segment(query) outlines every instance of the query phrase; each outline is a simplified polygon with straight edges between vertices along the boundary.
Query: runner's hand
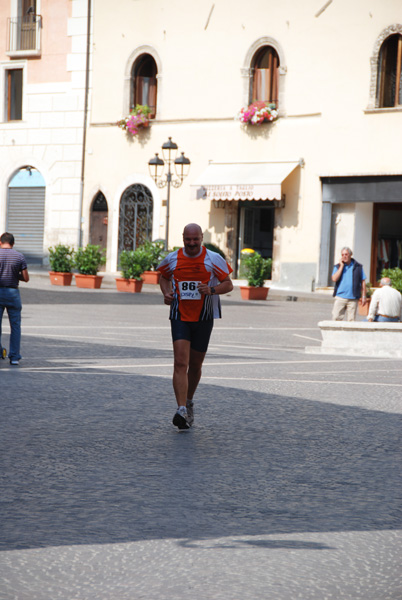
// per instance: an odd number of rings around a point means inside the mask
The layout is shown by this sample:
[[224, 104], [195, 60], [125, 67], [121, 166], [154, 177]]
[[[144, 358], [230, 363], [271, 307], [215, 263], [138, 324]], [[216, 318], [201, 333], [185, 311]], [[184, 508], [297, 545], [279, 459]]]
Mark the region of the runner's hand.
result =
[[198, 285], [198, 289], [200, 293], [206, 295], [210, 295], [210, 286], [207, 284], [203, 283], [199, 283]]
[[173, 301], [173, 292], [170, 292], [164, 295], [164, 303], [170, 306]]

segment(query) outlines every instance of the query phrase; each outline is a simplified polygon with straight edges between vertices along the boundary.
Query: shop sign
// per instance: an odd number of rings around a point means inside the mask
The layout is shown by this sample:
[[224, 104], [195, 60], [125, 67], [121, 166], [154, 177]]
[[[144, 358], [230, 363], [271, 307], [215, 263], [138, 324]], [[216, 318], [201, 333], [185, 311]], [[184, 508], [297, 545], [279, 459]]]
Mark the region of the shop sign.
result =
[[281, 187], [276, 185], [248, 184], [233, 184], [229, 185], [207, 185], [203, 186], [203, 197], [210, 200], [249, 200], [268, 199], [272, 200], [281, 198]]

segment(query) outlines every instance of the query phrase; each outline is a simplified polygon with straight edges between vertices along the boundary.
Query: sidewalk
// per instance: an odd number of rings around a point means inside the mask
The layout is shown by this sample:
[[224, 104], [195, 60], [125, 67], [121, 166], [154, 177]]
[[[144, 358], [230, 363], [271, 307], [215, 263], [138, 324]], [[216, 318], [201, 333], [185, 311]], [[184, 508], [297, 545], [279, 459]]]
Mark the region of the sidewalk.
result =
[[[273, 299], [283, 301], [296, 301], [333, 303], [332, 290], [311, 292], [305, 292], [297, 290], [285, 289], [274, 287], [270, 287], [268, 300]], [[36, 265], [28, 266], [28, 270], [30, 275], [30, 281], [28, 285], [37, 289], [57, 289], [58, 291], [72, 289], [77, 289], [73, 281], [71, 288], [64, 288], [60, 286], [51, 286], [47, 268]], [[120, 275], [120, 273], [100, 273], [103, 277], [102, 285], [100, 290], [91, 290], [97, 293], [107, 290], [116, 290], [115, 277]], [[241, 300], [240, 291], [240, 285], [246, 285], [246, 280], [233, 280], [234, 288], [233, 292], [225, 296], [225, 298], [235, 300]], [[149, 293], [160, 293], [159, 286], [144, 284], [143, 291]], [[266, 282], [268, 287], [270, 282]]]

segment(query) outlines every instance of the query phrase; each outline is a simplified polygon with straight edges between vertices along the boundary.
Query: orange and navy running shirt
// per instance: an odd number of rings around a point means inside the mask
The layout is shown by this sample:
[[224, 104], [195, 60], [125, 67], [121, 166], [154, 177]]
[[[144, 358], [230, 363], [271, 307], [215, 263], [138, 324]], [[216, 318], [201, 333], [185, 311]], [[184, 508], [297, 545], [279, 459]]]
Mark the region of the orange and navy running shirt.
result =
[[198, 290], [198, 283], [204, 283], [213, 287], [225, 279], [233, 270], [221, 255], [202, 247], [198, 257], [188, 257], [182, 248], [169, 254], [160, 264], [157, 269], [161, 272], [162, 276], [172, 281], [174, 299], [170, 308], [170, 319], [194, 322], [221, 317], [221, 308], [219, 295], [202, 295]]

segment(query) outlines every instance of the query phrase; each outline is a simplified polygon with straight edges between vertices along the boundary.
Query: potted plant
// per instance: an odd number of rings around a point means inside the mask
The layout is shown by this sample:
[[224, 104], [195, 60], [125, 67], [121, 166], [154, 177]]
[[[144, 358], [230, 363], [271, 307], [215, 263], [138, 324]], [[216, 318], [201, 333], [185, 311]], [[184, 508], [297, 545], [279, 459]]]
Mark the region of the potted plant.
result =
[[373, 293], [373, 291], [372, 286], [370, 282], [366, 282], [366, 302], [364, 306], [362, 306], [362, 299], [359, 299], [358, 304], [358, 314], [362, 316], [368, 316], [371, 301], [371, 297]]
[[103, 276], [97, 275], [100, 266], [105, 264], [106, 260], [103, 249], [98, 245], [93, 245], [89, 244], [84, 248], [81, 247], [76, 251], [74, 259], [74, 266], [78, 269], [78, 273], [75, 274], [75, 279], [77, 287], [85, 288], [98, 289], [101, 287]]
[[117, 123], [118, 126], [125, 131], [128, 135], [135, 136], [138, 134], [140, 129], [149, 127], [150, 121], [150, 115], [152, 111], [147, 105], [141, 105], [137, 104], [134, 109], [131, 110], [130, 115], [119, 121]]
[[116, 279], [116, 286], [118, 291], [136, 293], [142, 292], [141, 291], [143, 283], [142, 274], [149, 264], [149, 256], [146, 250], [142, 247], [138, 247], [135, 251], [121, 251], [119, 262], [119, 267], [123, 276]]
[[265, 281], [271, 277], [272, 267], [272, 258], [264, 259], [258, 252], [254, 252], [248, 254], [244, 260], [244, 267], [248, 286], [240, 286], [241, 295], [242, 299], [249, 300], [265, 300], [268, 294], [269, 288], [264, 286]]
[[264, 123], [272, 122], [278, 119], [278, 112], [275, 104], [262, 101], [257, 101], [252, 103], [247, 108], [242, 108], [236, 117], [242, 124], [249, 125], [260, 125]]
[[73, 277], [72, 270], [74, 262], [74, 250], [70, 246], [59, 244], [54, 247], [49, 247], [49, 259], [50, 269], [49, 273], [50, 279], [52, 285], [67, 286], [71, 285], [72, 277]]
[[141, 247], [147, 252], [148, 256], [148, 264], [145, 269], [142, 275], [143, 282], [147, 284], [158, 284], [161, 276], [160, 272], [156, 270], [158, 266], [167, 253], [164, 249], [165, 245], [164, 241], [160, 240], [157, 240], [152, 242], [147, 241]]

